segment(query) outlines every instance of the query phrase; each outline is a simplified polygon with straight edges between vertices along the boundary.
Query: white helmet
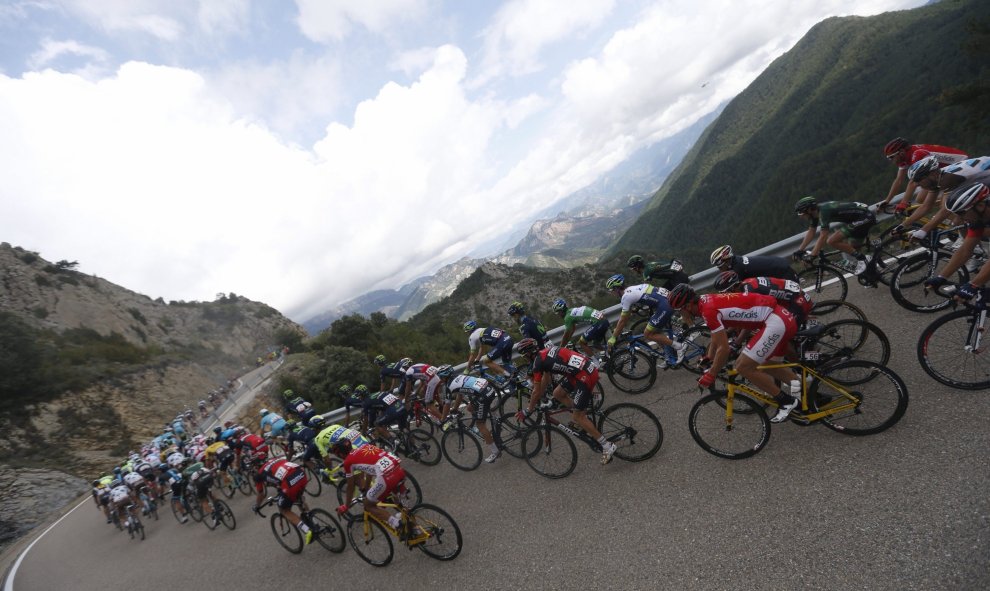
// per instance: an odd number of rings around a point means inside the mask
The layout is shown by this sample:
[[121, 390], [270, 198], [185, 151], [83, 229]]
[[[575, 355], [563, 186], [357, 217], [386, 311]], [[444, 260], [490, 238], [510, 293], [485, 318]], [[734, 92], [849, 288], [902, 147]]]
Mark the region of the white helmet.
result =
[[269, 413], [269, 410], [265, 408], [262, 408], [260, 412], [260, 416], [264, 417], [265, 416]]

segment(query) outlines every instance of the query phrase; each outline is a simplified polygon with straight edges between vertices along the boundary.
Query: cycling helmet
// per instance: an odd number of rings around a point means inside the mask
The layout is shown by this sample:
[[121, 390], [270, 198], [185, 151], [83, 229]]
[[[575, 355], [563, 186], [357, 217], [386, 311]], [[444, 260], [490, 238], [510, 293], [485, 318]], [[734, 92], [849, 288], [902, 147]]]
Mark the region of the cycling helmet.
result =
[[515, 300], [508, 308], [507, 312], [510, 316], [518, 314], [525, 314], [525, 308], [523, 304]]
[[350, 385], [345, 384], [338, 387], [338, 395], [342, 397], [348, 396], [352, 393], [352, 389]]
[[309, 426], [313, 428], [317, 428], [322, 427], [325, 423], [325, 418], [321, 415], [315, 415], [309, 419]]
[[553, 301], [551, 305], [554, 312], [563, 317], [566, 313], [567, 307], [566, 301], [562, 298], [558, 298]]
[[465, 333], [469, 333], [474, 331], [478, 325], [475, 320], [467, 320], [462, 326]]
[[285, 389], [282, 394], [284, 398], [288, 399], [293, 397], [294, 393], [291, 389]]
[[953, 213], [962, 213], [968, 210], [973, 206], [987, 199], [990, 189], [984, 183], [977, 183], [964, 190], [955, 192], [950, 195], [946, 201], [945, 205], [947, 210]]
[[208, 446], [212, 445], [216, 440], [211, 436], [207, 438], [206, 437], [205, 444]]
[[738, 284], [740, 280], [739, 274], [732, 270], [727, 270], [718, 275], [713, 285], [714, 289], [720, 292], [724, 292], [730, 290]]
[[354, 395], [359, 397], [363, 397], [368, 395], [369, 391], [366, 385], [361, 384], [354, 388]]
[[605, 287], [607, 291], [612, 291], [617, 289], [621, 289], [625, 287], [625, 280], [623, 274], [615, 274], [608, 278], [605, 283]]
[[455, 374], [454, 369], [452, 365], [448, 364], [444, 364], [437, 368], [435, 375], [440, 378], [444, 380], [449, 378]]
[[217, 434], [215, 435], [219, 435], [221, 434], [223, 430], [220, 426], [217, 426], [213, 428], [213, 433]]
[[98, 479], [92, 481], [92, 485], [95, 489], [96, 488], [100, 487], [100, 480]]
[[373, 362], [377, 365], [381, 367], [385, 366], [387, 362], [387, 361], [384, 355], [383, 354], [379, 354], [374, 358]]
[[628, 259], [627, 263], [627, 267], [634, 270], [642, 269], [645, 265], [645, 262], [642, 256], [638, 255], [633, 255]]
[[291, 431], [295, 429], [297, 425], [298, 424], [294, 421], [290, 421], [292, 420], [286, 422], [283, 428], [284, 430]]
[[734, 254], [730, 245], [724, 245], [717, 248], [711, 253], [710, 260], [710, 264], [714, 266], [719, 266], [727, 262]]
[[270, 411], [266, 408], [262, 408], [260, 412], [260, 416], [262, 417], [266, 416], [269, 412]]
[[668, 301], [671, 307], [675, 309], [682, 309], [689, 303], [698, 299], [698, 297], [694, 289], [687, 283], [682, 283], [675, 287], [668, 295]]
[[539, 351], [539, 346], [536, 340], [531, 338], [526, 338], [521, 340], [520, 340], [517, 346], [517, 351], [522, 355], [527, 356], [535, 353]]
[[224, 427], [226, 428], [230, 428], [230, 427], [234, 426], [234, 422], [231, 420], [227, 420], [226, 422], [225, 420]]
[[806, 196], [797, 201], [794, 207], [794, 212], [799, 215], [807, 212], [813, 208], [817, 208], [817, 200], [812, 196]]
[[886, 144], [883, 150], [884, 157], [890, 159], [898, 153], [906, 148], [910, 145], [907, 139], [901, 137], [897, 137]]
[[936, 157], [930, 155], [912, 164], [908, 170], [907, 177], [914, 182], [918, 182], [925, 178], [932, 172], [940, 169], [940, 163]]
[[413, 363], [412, 359], [407, 357], [403, 357], [405, 358], [400, 359], [398, 363], [398, 366], [403, 369], [406, 369], [412, 365]]

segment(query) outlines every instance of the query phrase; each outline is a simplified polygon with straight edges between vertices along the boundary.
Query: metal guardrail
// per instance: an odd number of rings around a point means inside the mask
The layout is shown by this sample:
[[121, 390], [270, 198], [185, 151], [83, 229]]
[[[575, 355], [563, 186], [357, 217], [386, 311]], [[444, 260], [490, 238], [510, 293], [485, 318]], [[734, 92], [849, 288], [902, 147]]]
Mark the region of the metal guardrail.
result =
[[[749, 253], [744, 256], [780, 256], [789, 257], [797, 248], [805, 236], [806, 230]], [[697, 290], [711, 288], [719, 272], [717, 268], [712, 267], [690, 276], [690, 282]], [[621, 312], [621, 304], [617, 304], [601, 311], [612, 325], [617, 321]], [[340, 408], [323, 415], [326, 420], [333, 422], [345, 416], [345, 410]], [[561, 326], [547, 332], [548, 339], [558, 340], [566, 330]], [[892, 218], [892, 214], [877, 212], [877, 222]], [[891, 200], [891, 205], [898, 203], [903, 197], [903, 192]], [[461, 371], [466, 367], [466, 363], [455, 366], [456, 371]]]

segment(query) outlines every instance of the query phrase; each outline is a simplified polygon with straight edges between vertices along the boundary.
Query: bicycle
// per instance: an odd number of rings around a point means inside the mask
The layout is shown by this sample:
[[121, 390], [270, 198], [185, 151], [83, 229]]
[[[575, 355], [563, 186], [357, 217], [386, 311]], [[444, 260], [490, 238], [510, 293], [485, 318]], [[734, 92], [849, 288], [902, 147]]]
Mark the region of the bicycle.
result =
[[[902, 261], [893, 274], [890, 286], [891, 295], [896, 302], [903, 307], [914, 312], [929, 313], [945, 310], [952, 305], [952, 297], [947, 297], [936, 291], [929, 290], [925, 285], [925, 281], [940, 275], [941, 271], [952, 257], [953, 253], [948, 247], [957, 231], [966, 226], [957, 226], [933, 231], [922, 242], [923, 249]], [[961, 284], [969, 281], [969, 272], [964, 264], [955, 271], [953, 282]]]
[[[401, 522], [397, 528], [368, 511], [363, 511], [361, 517], [345, 515], [348, 519], [347, 536], [352, 547], [363, 560], [375, 566], [384, 566], [390, 563], [394, 556], [392, 536], [411, 549], [415, 547], [432, 558], [443, 561], [455, 560], [462, 548], [463, 541], [459, 526], [446, 511], [435, 505], [421, 503], [410, 509], [400, 503], [390, 502], [378, 502], [379, 507], [398, 510]], [[351, 507], [361, 503], [363, 499], [359, 497], [352, 500]]]
[[684, 367], [693, 373], [700, 374], [703, 370], [700, 365], [710, 341], [710, 330], [705, 326], [700, 325], [692, 327], [673, 337], [685, 346], [682, 359], [672, 365], [666, 361], [664, 348], [655, 348], [641, 336], [624, 332], [612, 353], [606, 359], [605, 372], [611, 382], [617, 389], [630, 394], [637, 394], [647, 391], [655, 384], [658, 373], [658, 366], [662, 366], [664, 370]]
[[[465, 471], [471, 471], [479, 467], [483, 457], [482, 444], [482, 436], [476, 425], [478, 421], [471, 413], [463, 415], [459, 412], [452, 412], [448, 419], [451, 423], [443, 435], [440, 442], [444, 457], [457, 469]], [[488, 416], [490, 429], [495, 445], [501, 450], [504, 444], [501, 439], [501, 420], [495, 416], [495, 409], [492, 409]]]
[[[922, 368], [936, 381], [953, 388], [967, 390], [982, 390], [990, 388], [990, 357], [987, 350], [988, 327], [988, 311], [987, 300], [990, 296], [990, 288], [983, 288], [972, 301], [963, 302], [965, 308], [948, 313], [936, 319], [921, 332], [917, 347], [917, 356]], [[943, 297], [952, 297], [947, 285], [939, 289]]]
[[[522, 444], [523, 456], [531, 468], [539, 474], [551, 479], [563, 478], [571, 474], [577, 465], [577, 449], [572, 438], [585, 442], [593, 452], [600, 454], [603, 450], [601, 444], [575, 424], [564, 424], [554, 417], [558, 414], [573, 411], [559, 405], [555, 399], [541, 401], [536, 410], [537, 414], [532, 426], [524, 434]], [[663, 442], [663, 431], [659, 420], [652, 412], [641, 406], [629, 403], [621, 403], [609, 407], [602, 411], [589, 410], [588, 417], [605, 438], [617, 446], [614, 456], [630, 462], [639, 462], [653, 457], [659, 450]]]
[[420, 429], [401, 428], [393, 425], [388, 428], [388, 432], [393, 436], [390, 440], [374, 435], [374, 443], [387, 451], [401, 453], [408, 458], [428, 466], [433, 466], [439, 463], [441, 459], [441, 452], [439, 444], [435, 437]]
[[201, 505], [197, 502], [190, 503], [188, 498], [191, 492], [194, 494], [187, 486], [177, 498], [174, 494], [170, 502], [173, 515], [180, 524], [183, 523], [182, 518], [185, 515], [191, 517], [194, 522], [199, 522], [203, 520]]
[[810, 266], [798, 273], [798, 284], [805, 293], [811, 295], [813, 299], [837, 300], [842, 301], [846, 299], [848, 291], [848, 285], [845, 278], [848, 269], [836, 265], [829, 260], [830, 257], [840, 256], [841, 251], [834, 251], [829, 253], [820, 252], [816, 260], [807, 256], [804, 261]]
[[806, 326], [814, 326], [820, 324], [827, 324], [836, 320], [849, 319], [855, 319], [867, 321], [867, 317], [864, 311], [857, 306], [846, 301], [840, 300], [825, 300], [814, 303], [807, 319]]
[[[141, 542], [145, 539], [145, 530], [143, 524], [135, 511], [135, 507], [132, 503], [126, 507], [127, 517], [125, 524], [127, 532], [132, 540], [137, 536]], [[119, 515], [118, 518], [118, 527], [120, 527], [119, 522]]]
[[[761, 365], [760, 369], [781, 368], [800, 369], [802, 388], [800, 403], [789, 415], [790, 422], [803, 426], [820, 422], [831, 429], [844, 434], [861, 436], [882, 432], [897, 423], [907, 410], [909, 392], [900, 377], [888, 368], [872, 362], [857, 359], [833, 360], [817, 368], [813, 359], [808, 362], [787, 362]], [[735, 370], [729, 370], [725, 376], [726, 390], [717, 390], [713, 386], [710, 393], [697, 401], [689, 413], [689, 429], [694, 440], [705, 451], [725, 459], [743, 459], [758, 453], [769, 441], [772, 425], [763, 407], [778, 407], [776, 400], [754, 387], [737, 381], [739, 377]], [[850, 388], [870, 383], [869, 391], [862, 387]]]
[[236, 520], [229, 506], [222, 500], [216, 499], [212, 501], [212, 512], [208, 515], [204, 514], [202, 522], [209, 530], [214, 530], [218, 524], [222, 524], [229, 530], [234, 530], [236, 527]]
[[239, 491], [246, 496], [251, 496], [253, 487], [250, 478], [244, 474], [231, 464], [227, 466], [226, 470], [218, 474], [217, 480], [221, 493], [229, 499], [234, 497], [235, 493]]
[[147, 486], [143, 486], [139, 492], [139, 497], [144, 502], [149, 515], [157, 521], [159, 518], [158, 513], [157, 500], [155, 496], [150, 493], [150, 489]]
[[[307, 509], [302, 498], [293, 504], [300, 507], [300, 519], [312, 531], [314, 540], [327, 550], [333, 553], [341, 553], [346, 546], [340, 522], [328, 512], [322, 509]], [[280, 546], [294, 554], [301, 553], [304, 545], [302, 532], [283, 515], [281, 511], [275, 511], [270, 518], [270, 526], [273, 534]], [[267, 516], [260, 510], [275, 503], [278, 497], [271, 496], [254, 511], [261, 519]]]
[[[408, 508], [411, 508], [422, 503], [422, 491], [418, 482], [409, 470], [404, 469], [405, 477], [403, 481], [396, 487], [396, 491], [393, 495], [393, 500]], [[337, 487], [337, 497], [339, 505], [345, 504], [346, 498], [346, 480], [342, 479], [340, 484]], [[345, 519], [349, 519], [360, 514], [349, 512], [343, 516]], [[362, 488], [362, 495], [364, 491]]]

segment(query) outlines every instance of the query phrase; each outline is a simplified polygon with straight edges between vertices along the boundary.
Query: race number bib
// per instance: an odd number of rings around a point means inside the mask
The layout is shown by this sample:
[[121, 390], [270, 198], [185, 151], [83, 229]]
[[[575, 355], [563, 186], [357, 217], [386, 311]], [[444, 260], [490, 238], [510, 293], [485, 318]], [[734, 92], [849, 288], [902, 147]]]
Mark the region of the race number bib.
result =
[[395, 463], [393, 462], [392, 458], [386, 456], [379, 459], [376, 463], [379, 469], [383, 472], [387, 472], [391, 470], [395, 467]]

